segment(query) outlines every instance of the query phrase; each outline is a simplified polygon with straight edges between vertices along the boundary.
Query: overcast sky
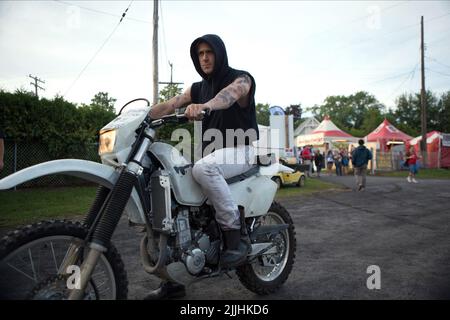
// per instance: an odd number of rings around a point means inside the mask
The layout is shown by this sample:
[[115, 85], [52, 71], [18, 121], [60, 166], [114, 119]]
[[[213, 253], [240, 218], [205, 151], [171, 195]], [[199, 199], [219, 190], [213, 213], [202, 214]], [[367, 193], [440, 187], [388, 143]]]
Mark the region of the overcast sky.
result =
[[[160, 3], [159, 56], [160, 81], [170, 81], [169, 61], [173, 63], [173, 81], [183, 82], [185, 87], [200, 79], [190, 60], [189, 49], [191, 42], [197, 37], [207, 33], [215, 33], [221, 36], [227, 48], [229, 62], [232, 67], [249, 71], [257, 81], [256, 102], [285, 107], [300, 102], [304, 108], [321, 103], [329, 95], [347, 95], [363, 90], [369, 92], [388, 107], [392, 107], [397, 96], [405, 92], [418, 92], [420, 88], [420, 17], [424, 15], [426, 51], [426, 87], [437, 93], [450, 90], [450, 1], [364, 1], [332, 2], [282, 1], [178, 1], [164, 0]], [[124, 20], [118, 25], [121, 16], [131, 1], [0, 1], [0, 87], [10, 91], [20, 88], [31, 90], [29, 74], [44, 80], [42, 96], [52, 99], [57, 93], [74, 103], [88, 103], [98, 91], [105, 91], [117, 99], [116, 108], [137, 97], [152, 99], [152, 23], [153, 1], [133, 1]]]

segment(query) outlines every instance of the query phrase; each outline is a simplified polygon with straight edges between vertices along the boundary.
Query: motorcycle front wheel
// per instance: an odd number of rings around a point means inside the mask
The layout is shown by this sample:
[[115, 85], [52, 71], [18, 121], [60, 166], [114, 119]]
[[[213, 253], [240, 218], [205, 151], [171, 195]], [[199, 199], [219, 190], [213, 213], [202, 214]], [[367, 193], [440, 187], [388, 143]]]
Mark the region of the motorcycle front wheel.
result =
[[[0, 240], [0, 300], [63, 300], [68, 298], [71, 286], [75, 284], [74, 279], [71, 275], [75, 275], [72, 268], [63, 273], [58, 271], [70, 248], [81, 244], [89, 231], [79, 223], [67, 221], [43, 221], [11, 232]], [[111, 244], [107, 252], [101, 255], [86, 289], [84, 299], [89, 300], [108, 299], [126, 299], [128, 285], [126, 272], [120, 256], [116, 248]], [[88, 250], [84, 248], [84, 255]]]
[[265, 295], [275, 293], [287, 279], [292, 270], [293, 264], [295, 259], [296, 245], [295, 231], [292, 219], [286, 209], [276, 202], [273, 202], [267, 214], [259, 218], [258, 222], [262, 225], [285, 224], [289, 225], [288, 229], [282, 231], [272, 238], [272, 243], [274, 244], [275, 252], [269, 251], [272, 253], [263, 254], [252, 262], [241, 266], [237, 267], [236, 272], [241, 282], [247, 289], [260, 295]]

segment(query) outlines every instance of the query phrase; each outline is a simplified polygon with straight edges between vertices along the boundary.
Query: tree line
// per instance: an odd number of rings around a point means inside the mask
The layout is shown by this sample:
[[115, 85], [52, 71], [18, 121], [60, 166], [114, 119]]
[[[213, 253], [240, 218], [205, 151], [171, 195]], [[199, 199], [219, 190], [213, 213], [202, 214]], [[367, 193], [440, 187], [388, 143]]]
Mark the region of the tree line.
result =
[[[99, 92], [93, 97], [90, 104], [77, 104], [70, 102], [59, 95], [52, 99], [38, 98], [29, 92], [18, 90], [12, 93], [0, 89], [0, 126], [8, 139], [19, 141], [31, 141], [40, 142], [48, 146], [49, 152], [55, 157], [75, 157], [89, 145], [98, 141], [98, 133], [101, 128], [117, 116], [114, 107], [115, 99], [105, 92]], [[331, 117], [332, 121], [343, 130], [357, 137], [363, 137], [372, 131], [386, 118], [399, 129], [412, 136], [418, 136], [421, 132], [421, 113], [420, 94], [402, 94], [396, 100], [396, 106], [392, 109], [388, 109], [373, 96], [367, 92], [362, 91], [348, 96], [339, 95], [327, 97], [321, 105], [304, 108], [320, 121], [327, 115]], [[438, 95], [428, 90], [426, 94], [427, 108], [427, 131], [437, 130], [443, 132], [450, 132], [450, 91]], [[269, 111], [270, 105], [258, 103], [256, 107], [257, 119], [258, 124], [269, 125], [270, 115]], [[305, 120], [302, 114], [302, 104], [296, 104], [285, 108], [286, 112], [295, 115], [295, 128]], [[182, 91], [177, 85], [169, 85], [160, 91], [160, 101], [165, 101]], [[165, 126], [159, 133], [159, 138], [169, 141], [174, 126]], [[185, 124], [184, 127], [193, 133], [193, 124]]]
[[[365, 91], [361, 91], [347, 96], [341, 95], [327, 97], [322, 104], [306, 108], [305, 111], [310, 112], [318, 121], [322, 121], [326, 115], [341, 129], [356, 137], [364, 137], [375, 129], [385, 118], [400, 130], [412, 136], [417, 136], [421, 134], [421, 98], [420, 93], [410, 94], [402, 94], [396, 99], [394, 108], [388, 108], [377, 100], [376, 97]], [[446, 133], [450, 133], [450, 90], [439, 95], [430, 91], [426, 91], [427, 118], [427, 132], [435, 130]], [[257, 120], [259, 124], [265, 125], [269, 125], [269, 104], [257, 104]], [[294, 125], [296, 127], [302, 123], [306, 118], [297, 118]], [[296, 105], [285, 108], [288, 114], [293, 112], [290, 111], [295, 109]], [[300, 104], [300, 115], [303, 110]]]
[[55, 158], [74, 157], [86, 150], [87, 145], [97, 142], [99, 130], [110, 121], [115, 118], [114, 103], [116, 99], [109, 97], [108, 93], [100, 92], [96, 94], [89, 105], [83, 104], [79, 105], [65, 100], [62, 96], [57, 96], [51, 100], [37, 97], [31, 93], [23, 90], [18, 90], [12, 93], [0, 89], [0, 126], [3, 130], [7, 139], [19, 142], [39, 142], [46, 145], [50, 154]]

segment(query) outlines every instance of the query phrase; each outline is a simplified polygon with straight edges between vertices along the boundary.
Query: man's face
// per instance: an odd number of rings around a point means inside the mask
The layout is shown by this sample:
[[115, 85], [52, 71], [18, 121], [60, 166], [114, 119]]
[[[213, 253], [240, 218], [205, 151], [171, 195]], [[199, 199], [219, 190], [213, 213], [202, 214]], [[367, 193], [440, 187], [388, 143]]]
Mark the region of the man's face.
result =
[[214, 70], [215, 60], [215, 56], [213, 51], [211, 47], [206, 43], [200, 43], [197, 48], [197, 51], [200, 65], [203, 72], [207, 75], [208, 75], [212, 74]]

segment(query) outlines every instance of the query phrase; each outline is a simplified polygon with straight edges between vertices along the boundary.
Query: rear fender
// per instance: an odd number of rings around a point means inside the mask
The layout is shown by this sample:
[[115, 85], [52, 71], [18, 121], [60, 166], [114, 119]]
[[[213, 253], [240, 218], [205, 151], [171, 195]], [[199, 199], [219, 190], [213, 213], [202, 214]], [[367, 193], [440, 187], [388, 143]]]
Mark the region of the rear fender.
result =
[[[55, 160], [39, 164], [23, 169], [0, 180], [0, 190], [6, 190], [28, 181], [44, 176], [56, 174], [62, 174], [69, 175], [81, 178], [85, 180], [93, 182], [111, 189], [118, 180], [119, 172], [111, 167], [96, 162], [76, 159], [62, 159], [60, 160]], [[134, 187], [131, 196], [126, 206], [125, 210], [131, 221], [135, 223], [145, 223], [144, 212], [137, 192]]]

